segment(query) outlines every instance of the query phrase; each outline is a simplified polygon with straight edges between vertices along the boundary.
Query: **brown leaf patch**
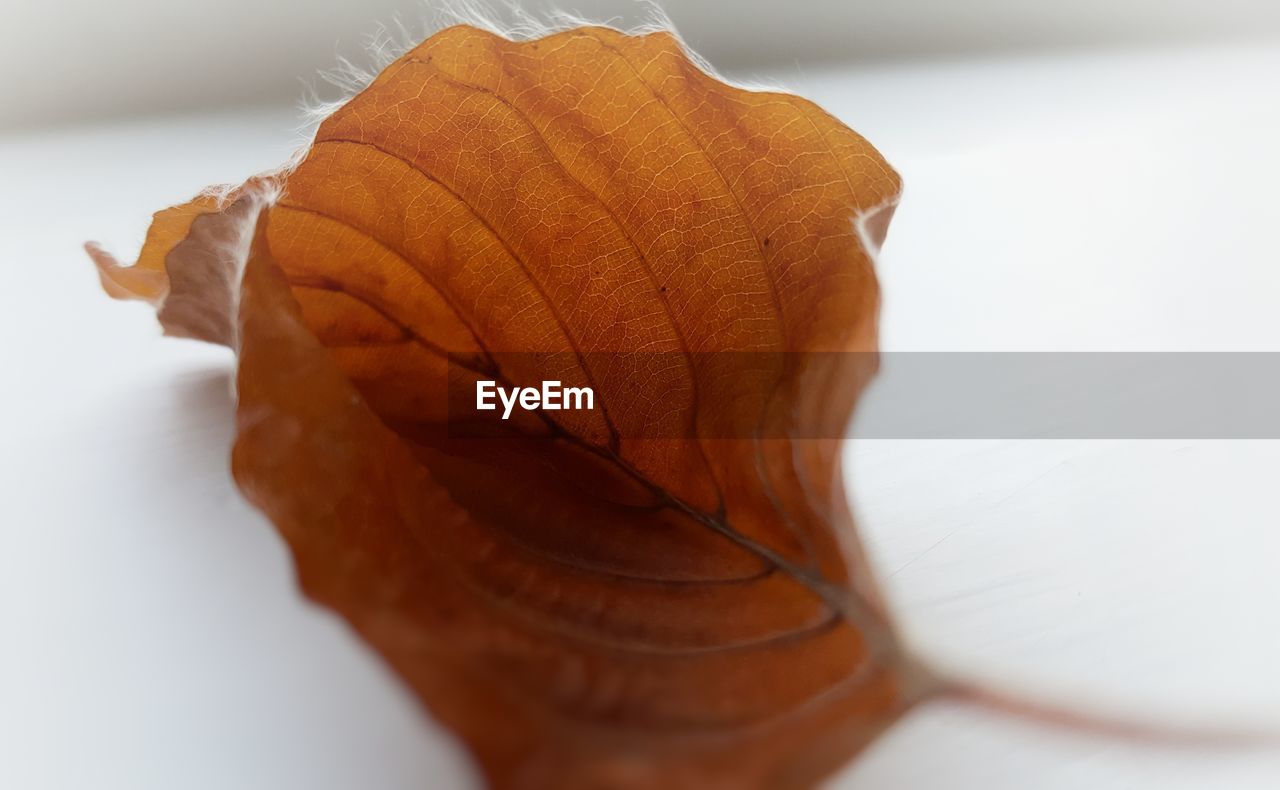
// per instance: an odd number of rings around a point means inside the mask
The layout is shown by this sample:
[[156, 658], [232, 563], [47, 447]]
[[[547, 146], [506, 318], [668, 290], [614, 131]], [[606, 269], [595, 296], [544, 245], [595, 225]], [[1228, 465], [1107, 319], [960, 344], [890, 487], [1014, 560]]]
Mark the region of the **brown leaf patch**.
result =
[[[700, 71], [665, 32], [636, 37], [589, 26], [518, 44], [469, 27], [453, 27], [410, 50], [324, 123], [297, 168], [248, 182], [225, 199], [203, 198], [157, 214], [138, 264], [127, 268], [92, 248], [107, 293], [154, 302], [167, 332], [227, 344], [239, 354], [235, 480], [289, 541], [306, 594], [339, 612], [392, 664], [437, 718], [458, 733], [495, 787], [806, 787], [841, 765], [914, 702], [917, 694], [856, 542], [841, 482], [838, 447], [837, 437], [871, 371], [873, 355], [807, 356], [802, 352], [874, 351], [878, 288], [854, 220], [862, 217], [878, 245], [900, 186], [897, 177], [867, 142], [811, 103], [794, 96], [734, 89]], [[484, 438], [457, 436], [447, 423], [451, 374], [524, 385], [550, 379], [595, 389], [598, 409], [524, 415]]]

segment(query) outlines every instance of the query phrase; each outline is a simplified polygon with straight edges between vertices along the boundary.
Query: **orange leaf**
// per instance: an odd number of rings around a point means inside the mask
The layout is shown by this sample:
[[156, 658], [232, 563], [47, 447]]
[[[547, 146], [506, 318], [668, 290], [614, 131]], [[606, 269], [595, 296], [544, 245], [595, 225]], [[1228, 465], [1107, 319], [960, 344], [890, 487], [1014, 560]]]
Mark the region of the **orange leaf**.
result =
[[[158, 214], [137, 265], [127, 269], [93, 248], [107, 293], [155, 302], [167, 332], [227, 344], [239, 353], [235, 480], [289, 541], [306, 594], [341, 613], [398, 671], [437, 718], [459, 734], [494, 787], [807, 787], [829, 774], [920, 698], [922, 680], [900, 651], [858, 547], [841, 483], [837, 439], [875, 362], [874, 353], [878, 291], [867, 246], [879, 245], [899, 190], [898, 177], [866, 141], [803, 98], [731, 87], [701, 71], [666, 32], [635, 36], [589, 26], [519, 43], [462, 25], [444, 30], [404, 55], [326, 121], [298, 166]], [[524, 413], [482, 435], [456, 432], [449, 397], [480, 378], [527, 387], [549, 379], [594, 390], [598, 409]]]

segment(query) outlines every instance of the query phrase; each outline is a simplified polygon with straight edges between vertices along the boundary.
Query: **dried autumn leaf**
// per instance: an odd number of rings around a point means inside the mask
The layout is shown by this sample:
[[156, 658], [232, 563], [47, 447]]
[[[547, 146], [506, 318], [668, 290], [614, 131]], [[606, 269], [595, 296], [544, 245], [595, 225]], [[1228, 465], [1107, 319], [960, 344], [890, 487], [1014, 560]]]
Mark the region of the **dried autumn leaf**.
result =
[[[166, 332], [227, 344], [239, 354], [235, 480], [288, 539], [305, 593], [342, 614], [401, 674], [436, 717], [460, 735], [495, 788], [807, 787], [836, 769], [926, 693], [929, 682], [903, 655], [883, 614], [845, 502], [835, 438], [844, 427], [875, 356], [804, 352], [875, 351], [878, 290], [864, 237], [879, 245], [899, 190], [899, 179], [870, 144], [812, 103], [790, 95], [732, 88], [701, 70], [667, 32], [635, 36], [589, 26], [519, 43], [462, 25], [440, 32], [400, 58], [325, 121], [297, 166], [157, 214], [137, 265], [125, 268], [91, 245], [107, 293], [155, 303]], [[448, 427], [449, 378], [458, 373], [526, 385], [550, 378], [595, 389], [599, 409], [538, 414], [494, 438], [458, 437]]]

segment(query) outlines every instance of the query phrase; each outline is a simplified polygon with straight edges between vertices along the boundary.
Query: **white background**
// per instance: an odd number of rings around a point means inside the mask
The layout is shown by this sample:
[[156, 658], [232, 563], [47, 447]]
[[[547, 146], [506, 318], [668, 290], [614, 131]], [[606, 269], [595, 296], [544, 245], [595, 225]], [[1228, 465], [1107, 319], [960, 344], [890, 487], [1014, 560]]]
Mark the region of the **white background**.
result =
[[[232, 408], [225, 351], [161, 338], [147, 308], [106, 300], [78, 244], [95, 237], [127, 257], [139, 246], [149, 213], [209, 183], [235, 180], [282, 162], [294, 143], [290, 105], [102, 121], [87, 117], [142, 105], [156, 113], [169, 108], [168, 73], [81, 106], [151, 51], [133, 37], [146, 10], [186, 59], [172, 70], [190, 77], [192, 66], [244, 76], [242, 59], [258, 63], [261, 95], [238, 95], [225, 75], [208, 83], [210, 100], [269, 102], [298, 75], [287, 22], [302, 3], [262, 11], [283, 61], [263, 60], [247, 3], [225, 3], [226, 20], [208, 21], [211, 6], [131, 2], [3, 9], [91, 40], [90, 55], [0, 23], [19, 51], [5, 71], [27, 75], [2, 107], [29, 113], [25, 127], [0, 138], [0, 344], [5, 374], [0, 413], [0, 788], [465, 788], [466, 763], [371, 654], [333, 617], [300, 601], [284, 550], [267, 521], [240, 500], [226, 472]], [[752, 67], [732, 54], [776, 8], [748, 3], [732, 31], [697, 28], [739, 70], [771, 75], [815, 99], [869, 137], [903, 173], [908, 188], [881, 260], [884, 347], [895, 350], [1280, 350], [1280, 154], [1280, 47], [1263, 39], [1271, 6], [1132, 3], [1113, 13], [1086, 2], [1097, 40], [1048, 21], [988, 46], [968, 41], [963, 30], [999, 30], [996, 0], [984, 0], [959, 21], [961, 33], [934, 47], [938, 29], [901, 9], [871, 18], [882, 30], [924, 42], [889, 59], [838, 64], [817, 44], [810, 63], [802, 21], [782, 32], [790, 53]], [[951, 669], [1073, 705], [1159, 721], [1280, 727], [1279, 442], [873, 442], [851, 444], [850, 484], [864, 533], [895, 610], [917, 650]], [[841, 788], [1262, 790], [1280, 786], [1278, 752], [1154, 748], [1054, 732], [977, 711], [937, 706], [911, 717], [832, 783]], [[370, 9], [350, 6], [298, 29], [307, 46], [360, 28]], [[38, 73], [39, 63], [63, 58], [76, 79]], [[839, 15], [826, 21], [860, 42], [869, 34]], [[199, 47], [217, 44], [225, 59], [210, 62]], [[689, 17], [709, 20], [708, 4], [691, 4]], [[793, 1], [786, 19], [809, 19]], [[57, 116], [60, 128], [31, 127]]]
[[[449, 0], [114, 0], [7, 0], [0, 4], [0, 74], [3, 80], [0, 128], [78, 122], [90, 118], [192, 110], [244, 103], [280, 106], [297, 98], [300, 80], [333, 65], [335, 53], [354, 56], [376, 24], [398, 20], [417, 30]], [[1280, 33], [1280, 5], [1268, 0], [1073, 0], [1069, 2], [1013, 0], [669, 0], [662, 4], [690, 43], [719, 66], [747, 74], [799, 63], [936, 59], [957, 55], [1163, 45], [1184, 42], [1266, 40]], [[526, 9], [562, 8], [596, 19], [635, 20], [644, 15], [644, 0], [523, 0]]]

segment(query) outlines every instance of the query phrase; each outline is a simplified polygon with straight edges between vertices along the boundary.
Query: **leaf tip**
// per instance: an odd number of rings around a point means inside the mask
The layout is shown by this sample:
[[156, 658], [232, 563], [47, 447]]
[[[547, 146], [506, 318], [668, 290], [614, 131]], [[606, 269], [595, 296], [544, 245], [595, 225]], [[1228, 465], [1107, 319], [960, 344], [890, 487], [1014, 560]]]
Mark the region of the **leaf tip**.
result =
[[163, 297], [167, 280], [163, 272], [142, 269], [122, 265], [117, 258], [95, 241], [88, 241], [82, 246], [96, 267], [102, 287], [109, 296], [116, 299], [136, 299], [156, 304]]

